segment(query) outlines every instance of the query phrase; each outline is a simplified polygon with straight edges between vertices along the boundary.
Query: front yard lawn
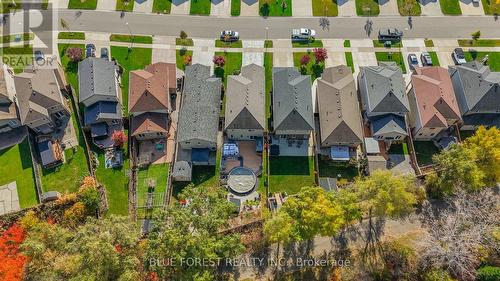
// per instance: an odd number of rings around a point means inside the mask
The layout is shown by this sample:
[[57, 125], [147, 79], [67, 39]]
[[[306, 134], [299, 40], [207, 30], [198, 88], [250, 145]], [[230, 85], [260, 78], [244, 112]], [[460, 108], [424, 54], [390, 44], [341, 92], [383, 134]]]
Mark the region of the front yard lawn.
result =
[[444, 15], [461, 15], [462, 13], [459, 3], [459, 0], [439, 0], [441, 9]]
[[165, 164], [150, 165], [144, 168], [139, 168], [137, 174], [137, 200], [138, 206], [142, 206], [146, 205], [147, 194], [149, 189], [149, 183], [151, 180], [154, 185], [154, 189], [150, 192], [155, 192], [155, 197], [163, 199], [166, 189], [167, 180], [168, 178], [169, 166], [166, 162]]
[[483, 9], [485, 13], [485, 15], [492, 15], [496, 12], [499, 13], [500, 11], [500, 2], [499, 2], [496, 0], [480, 0], [482, 1]]
[[194, 44], [192, 39], [190, 38], [183, 39], [181, 38], [176, 38], [176, 45], [185, 46], [193, 46]]
[[414, 141], [413, 144], [414, 147], [417, 160], [419, 166], [424, 166], [428, 165], [433, 164], [432, 157], [435, 154], [439, 153], [439, 149], [434, 145], [432, 141]]
[[351, 43], [350, 40], [344, 40], [343, 45], [345, 48], [350, 48], [351, 47]]
[[434, 66], [440, 66], [439, 58], [438, 57], [436, 52], [428, 52], [432, 59], [433, 65]]
[[225, 42], [219, 39], [218, 38], [215, 42], [215, 47], [226, 48], [242, 48], [242, 41], [240, 40], [232, 42]]
[[264, 17], [271, 16], [292, 16], [292, 0], [284, 0], [285, 5], [283, 7], [282, 1], [264, 0], [259, 0], [259, 14]]
[[[373, 43], [374, 47], [380, 48], [384, 48], [385, 47], [384, 43], [387, 42], [384, 40], [373, 40]], [[402, 47], [403, 45], [401, 41], [391, 41], [391, 48], [395, 48]]]
[[131, 35], [121, 34], [112, 34], [110, 37], [110, 41], [123, 42], [130, 42], [146, 44], [152, 44], [154, 39], [150, 36]]
[[474, 60], [481, 61], [487, 54], [489, 59], [487, 63], [492, 71], [500, 71], [500, 52], [473, 52], [467, 51], [463, 53], [465, 53], [465, 57], [467, 61], [471, 61]]
[[323, 44], [321, 40], [314, 40], [312, 41], [293, 41], [292, 43], [292, 47], [297, 48], [316, 48], [323, 47]]
[[350, 165], [349, 162], [338, 162], [329, 160], [321, 159], [320, 157], [319, 161], [319, 176], [322, 177], [338, 178], [339, 174], [341, 178], [351, 181], [359, 175], [357, 167]]
[[398, 8], [400, 15], [405, 16], [420, 16], [421, 14], [421, 10], [420, 3], [416, 0], [397, 0]]
[[313, 16], [324, 16], [331, 17], [338, 16], [338, 11], [337, 0], [312, 0], [312, 6]]
[[58, 37], [58, 39], [66, 39], [81, 40], [85, 40], [85, 33], [83, 32], [59, 32]]
[[240, 15], [241, 7], [241, 0], [231, 0], [231, 16], [238, 16]]
[[285, 192], [289, 194], [293, 194], [299, 192], [302, 187], [309, 186], [316, 186], [314, 172], [314, 159], [312, 156], [308, 157], [277, 156], [270, 157], [269, 193], [281, 192]]
[[155, 13], [170, 14], [171, 8], [171, 0], [154, 0], [152, 12]]
[[470, 39], [466, 40], [458, 40], [458, 43], [460, 47], [500, 47], [500, 39], [485, 39], [473, 40]]
[[181, 70], [185, 70], [186, 65], [188, 65], [190, 64], [186, 61], [189, 56], [192, 60], [193, 51], [182, 49], [178, 50], [176, 50], [176, 62], [177, 68], [179, 68]]
[[68, 83], [72, 86], [75, 91], [75, 98], [78, 99], [78, 92], [79, 88], [78, 81], [78, 63], [69, 61], [69, 58], [65, 55], [67, 48], [81, 48], [84, 55], [85, 53], [84, 48], [86, 47], [82, 44], [59, 44], [58, 46], [59, 54], [61, 59], [61, 63], [65, 72], [66, 78]]
[[[214, 66], [214, 72], [217, 77], [221, 78], [225, 86], [224, 88], [227, 89], [227, 75], [234, 75], [236, 71], [240, 72], [242, 65], [242, 53], [224, 52], [216, 52], [215, 55], [217, 56], [221, 56], [225, 57], [226, 64], [222, 68]], [[224, 116], [225, 112], [225, 104], [226, 96], [224, 93], [222, 105], [221, 116]]]
[[17, 145], [0, 151], [0, 185], [4, 185], [15, 181], [17, 185], [17, 190], [19, 198], [20, 207], [25, 208], [33, 206], [37, 204], [37, 196], [34, 182], [33, 167], [31, 159], [30, 149], [27, 137], [24, 141]]
[[379, 5], [377, 0], [355, 0], [356, 8], [356, 12], [358, 16], [378, 16], [380, 12]]
[[385, 61], [392, 61], [399, 65], [399, 66], [402, 70], [403, 73], [406, 73], [406, 69], [404, 63], [402, 55], [402, 53], [398, 52], [392, 52], [392, 55], [388, 55], [391, 53], [387, 52], [376, 52], [376, 58], [378, 62]]
[[191, 0], [190, 13], [192, 15], [210, 15], [211, 9], [211, 1], [209, 0]]
[[[136, 1], [132, 0], [116, 0], [116, 11], [120, 11], [131, 12], [133, 11], [134, 3]], [[108, 0], [100, 0], [103, 1], [110, 1]]]
[[122, 105], [125, 109], [125, 114], [129, 113], [128, 112], [128, 100], [129, 78], [129, 71], [140, 69], [142, 69], [147, 65], [151, 64], [152, 53], [152, 49], [148, 48], [134, 48], [129, 51], [128, 47], [111, 46], [111, 56], [116, 59], [117, 63], [123, 68], [123, 73], [121, 78], [122, 100]]
[[[294, 66], [298, 68], [300, 72], [304, 75], [311, 75], [312, 82], [313, 81], [320, 77], [325, 67], [324, 62], [317, 64], [315, 62], [314, 56], [312, 52], [311, 53], [303, 52], [297, 52], [293, 54]], [[304, 66], [301, 66], [301, 60], [303, 56], [309, 56], [310, 60], [308, 64]]]
[[2, 62], [12, 67], [15, 73], [21, 73], [25, 67], [32, 64], [33, 60], [33, 49], [31, 45], [24, 45], [26, 46], [14, 47], [10, 47], [2, 48], [3, 53], [2, 54]]
[[[97, 6], [97, 0], [69, 0], [68, 9], [80, 9], [95, 10]], [[102, 1], [108, 1], [106, 0], [99, 0]]]

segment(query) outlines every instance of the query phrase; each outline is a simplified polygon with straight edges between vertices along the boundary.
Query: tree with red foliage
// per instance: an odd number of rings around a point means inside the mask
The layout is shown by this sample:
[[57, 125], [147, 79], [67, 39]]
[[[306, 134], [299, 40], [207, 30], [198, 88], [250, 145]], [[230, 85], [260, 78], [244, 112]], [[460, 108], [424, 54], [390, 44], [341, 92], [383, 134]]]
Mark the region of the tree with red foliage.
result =
[[301, 67], [302, 66], [303, 66], [307, 65], [310, 61], [310, 57], [307, 55], [303, 55], [300, 60]]
[[19, 246], [24, 240], [26, 233], [23, 227], [16, 224], [14, 224], [0, 235], [0, 280], [9, 281], [13, 281], [22, 280], [24, 275], [24, 266], [26, 262], [26, 257], [19, 252]]
[[81, 48], [77, 47], [71, 47], [66, 50], [66, 55], [71, 61], [76, 62], [81, 61], [83, 57], [83, 51]]
[[125, 142], [127, 141], [127, 137], [123, 130], [119, 130], [121, 131], [114, 131], [112, 135], [112, 139], [116, 147], [122, 147]]
[[324, 62], [328, 57], [327, 52], [325, 48], [315, 48], [313, 51], [313, 52], [315, 59], [316, 64], [318, 64]]
[[225, 58], [224, 56], [217, 56], [217, 55], [213, 57], [213, 63], [218, 67], [224, 67], [225, 63], [226, 63]]
[[192, 56], [189, 55], [185, 57], [184, 62], [185, 65], [191, 65], [192, 61]]

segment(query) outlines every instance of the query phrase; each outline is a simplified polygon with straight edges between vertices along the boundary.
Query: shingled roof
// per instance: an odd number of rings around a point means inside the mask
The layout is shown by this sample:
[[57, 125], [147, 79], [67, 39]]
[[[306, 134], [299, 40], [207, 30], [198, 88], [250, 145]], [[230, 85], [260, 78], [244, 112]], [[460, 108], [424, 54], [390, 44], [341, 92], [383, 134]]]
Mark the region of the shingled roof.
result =
[[265, 86], [264, 67], [255, 64], [251, 64], [243, 67], [240, 75], [228, 75], [227, 88], [226, 106], [225, 115], [225, 129], [265, 129]]
[[381, 62], [378, 66], [373, 66], [361, 67], [360, 71], [361, 79], [364, 79], [365, 88], [361, 91], [364, 104], [369, 116], [373, 113], [409, 112], [409, 104], [405, 89], [405, 83], [403, 78], [401, 69], [394, 63]]
[[295, 67], [273, 67], [273, 118], [275, 130], [313, 130], [314, 126], [311, 87], [311, 79], [309, 75], [301, 75]]
[[423, 127], [448, 127], [447, 119], [452, 119], [456, 120], [460, 119], [460, 113], [449, 74], [446, 68], [434, 66], [436, 67], [417, 67], [411, 78], [417, 106], [418, 110], [414, 115], [418, 118]]
[[0, 120], [17, 119], [17, 111], [15, 103], [13, 101], [13, 96], [15, 92], [14, 86], [13, 79], [9, 79], [11, 74], [5, 72], [9, 71], [6, 65], [0, 63]]
[[147, 113], [141, 114], [132, 118], [131, 125], [131, 135], [134, 136], [141, 134], [155, 132], [159, 132], [168, 133], [168, 118], [166, 114], [160, 113], [153, 113], [149, 112]]
[[215, 143], [217, 142], [217, 137], [220, 109], [221, 79], [211, 76], [210, 71], [210, 66], [198, 64], [186, 67], [182, 106], [181, 106], [177, 134], [177, 142], [196, 140], [203, 140]]
[[115, 75], [117, 66], [116, 66], [115, 62], [104, 59], [91, 57], [85, 59], [78, 64], [79, 88], [79, 101], [84, 102], [92, 96], [95, 95], [99, 95], [107, 99], [116, 101], [118, 95], [117, 91], [117, 83]]
[[176, 77], [176, 64], [159, 62], [148, 66], [143, 70], [130, 71], [129, 94], [129, 110], [131, 113], [138, 112], [142, 112], [158, 110], [164, 110], [166, 111], [170, 109], [170, 92], [175, 92], [177, 84]]
[[330, 146], [336, 144], [361, 144], [363, 136], [356, 89], [354, 79], [350, 68], [344, 65], [339, 66], [326, 68], [323, 73], [321, 79], [317, 79], [317, 101], [318, 105], [321, 134], [321, 146]]

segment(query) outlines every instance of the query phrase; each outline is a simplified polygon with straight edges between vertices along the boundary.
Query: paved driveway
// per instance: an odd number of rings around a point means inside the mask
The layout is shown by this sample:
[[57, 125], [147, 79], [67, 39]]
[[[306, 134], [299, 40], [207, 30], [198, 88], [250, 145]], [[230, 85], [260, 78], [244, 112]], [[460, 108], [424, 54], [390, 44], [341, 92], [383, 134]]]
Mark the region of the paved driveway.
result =
[[231, 4], [230, 1], [232, 0], [212, 0], [211, 3], [211, 11], [210, 15], [213, 16], [226, 17], [230, 16], [230, 8]]
[[397, 4], [397, 0], [379, 0], [380, 11], [380, 15], [383, 16], [390, 16], [399, 15], [398, 7]]
[[341, 65], [346, 65], [345, 53], [343, 52], [328, 52], [328, 57], [325, 62], [325, 66], [327, 67], [331, 67]]
[[420, 0], [421, 11], [423, 16], [442, 16], [443, 14], [440, 7], [439, 0]]
[[190, 0], [172, 0], [171, 10], [171, 14], [174, 15], [189, 15], [190, 11]]
[[454, 62], [451, 56], [451, 52], [445, 51], [439, 51], [441, 52], [437, 52], [437, 55], [441, 66], [446, 67], [452, 65], [454, 65]]
[[240, 16], [259, 16], [259, 1], [257, 0], [241, 0], [241, 5]]
[[356, 12], [355, 1], [356, 0], [339, 0], [337, 1], [338, 9], [338, 14], [339, 16], [348, 17], [357, 16]]
[[212, 71], [213, 71], [213, 64], [212, 59], [213, 61], [214, 51], [215, 42], [214, 40], [206, 39], [193, 39], [194, 46], [192, 62], [193, 64], [198, 63], [205, 65], [210, 66]]
[[[135, 1], [134, 6], [133, 12], [151, 13], [152, 12], [153, 4], [154, 0], [138, 0], [140, 1]], [[104, 0], [106, 1], [108, 0]]]
[[482, 1], [479, 1], [479, 3], [473, 3], [472, 0], [459, 0], [460, 7], [463, 15], [484, 15], [484, 11], [482, 5]]
[[[109, 11], [115, 11], [116, 9], [116, 0], [99, 0], [101, 1], [97, 1], [97, 5], [96, 10]], [[136, 4], [138, 3], [134, 3], [134, 5]]]
[[292, 15], [295, 17], [308, 17], [312, 16], [312, 0], [293, 0], [292, 7]]
[[253, 63], [258, 65], [263, 66], [264, 60], [264, 53], [260, 51], [252, 51], [251, 48], [263, 48], [264, 46], [264, 41], [262, 40], [243, 40], [243, 48], [247, 48], [251, 49], [244, 52], [243, 51], [242, 63], [243, 67], [245, 65], [251, 64]]

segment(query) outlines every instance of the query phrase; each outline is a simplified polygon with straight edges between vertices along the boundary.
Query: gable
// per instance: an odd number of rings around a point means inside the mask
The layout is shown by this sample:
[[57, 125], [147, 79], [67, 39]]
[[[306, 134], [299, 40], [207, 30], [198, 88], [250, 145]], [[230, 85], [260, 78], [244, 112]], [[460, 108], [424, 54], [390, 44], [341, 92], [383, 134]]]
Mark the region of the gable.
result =
[[[143, 111], [160, 110], [168, 110], [168, 107], [163, 104], [152, 94], [148, 91], [146, 89], [137, 100], [133, 107], [128, 110], [131, 112], [139, 112]], [[164, 95], [167, 95], [166, 91]]]
[[[409, 110], [393, 92], [389, 92], [372, 111], [373, 112], [408, 112]], [[402, 97], [405, 98], [407, 97]]]
[[295, 109], [290, 112], [288, 116], [284, 118], [282, 122], [276, 127], [276, 130], [313, 130], [312, 126], [311, 126]]
[[345, 144], [355, 143], [353, 144], [361, 143], [361, 139], [356, 134], [346, 123], [345, 121], [342, 121], [332, 132], [330, 135], [326, 136], [321, 136], [322, 140], [322, 144], [325, 144], [330, 145], [336, 143], [347, 143]]
[[240, 112], [233, 120], [230, 124], [226, 124], [226, 129], [264, 129], [246, 107], [244, 107]]

